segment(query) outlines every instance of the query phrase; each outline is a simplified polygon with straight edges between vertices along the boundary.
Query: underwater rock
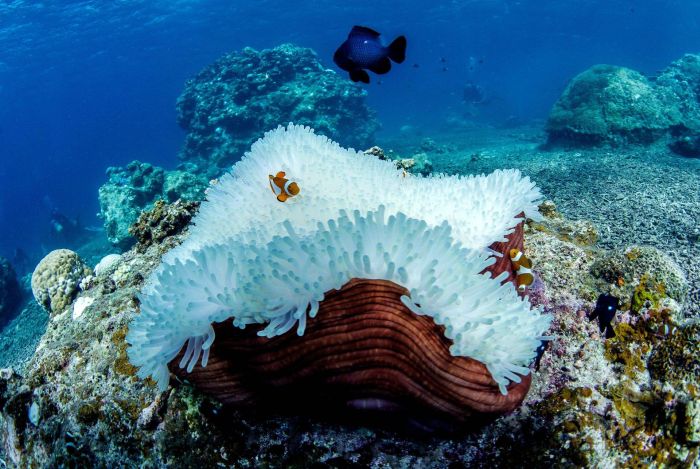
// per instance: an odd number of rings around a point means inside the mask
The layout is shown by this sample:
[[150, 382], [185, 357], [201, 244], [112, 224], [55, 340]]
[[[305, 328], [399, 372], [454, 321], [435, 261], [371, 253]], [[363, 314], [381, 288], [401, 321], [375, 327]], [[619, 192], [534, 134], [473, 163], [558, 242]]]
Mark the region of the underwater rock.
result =
[[155, 201], [161, 199], [169, 202], [173, 202], [178, 199], [197, 201], [202, 199], [209, 180], [180, 170], [166, 171], [159, 167], [137, 161], [133, 161], [125, 167], [111, 167], [107, 169], [108, 181], [99, 188], [100, 216], [103, 220], [106, 234], [111, 243], [123, 249], [128, 247], [135, 241], [128, 228], [136, 222], [141, 212], [152, 205]]
[[673, 152], [682, 156], [694, 158], [700, 158], [700, 135], [692, 135], [694, 136], [685, 135], [677, 139], [669, 144], [669, 147]]
[[[548, 467], [558, 460], [563, 466], [599, 467], [652, 466], [664, 463], [687, 467], [697, 460], [698, 406], [693, 403], [698, 384], [698, 328], [683, 328], [666, 336], [659, 332], [659, 324], [643, 320], [618, 329], [618, 337], [607, 342], [597, 336], [597, 325], [577, 314], [577, 306], [587, 303], [564, 284], [554, 286], [546, 276], [537, 294], [554, 317], [556, 339], [545, 353], [522, 407], [471, 434], [433, 435], [358, 426], [351, 415], [346, 424], [331, 423], [322, 415], [311, 418], [291, 417], [289, 407], [270, 417], [232, 410], [209, 398], [185, 382], [174, 380], [170, 389], [160, 393], [152, 381], [138, 379], [126, 355], [128, 324], [136, 316], [136, 294], [167, 252], [182, 241], [183, 234], [174, 234], [139, 251], [135, 248], [123, 254], [111, 269], [96, 278], [85, 295], [95, 299], [90, 311], [74, 322], [66, 313], [52, 321], [22, 376], [9, 370], [0, 370], [0, 429], [5, 462], [14, 467], [121, 467], [126, 459], [133, 467], [304, 467], [324, 465], [335, 467], [412, 465], [416, 467]], [[552, 231], [525, 232], [525, 252], [535, 258], [535, 249], [552, 249], [535, 262], [535, 270], [546, 266], [551, 273], [558, 269], [561, 278], [585, 277], [588, 261], [579, 266], [571, 262], [584, 251], [572, 251], [570, 257], [561, 255], [562, 240]], [[624, 374], [631, 365], [645, 367], [644, 357], [650, 354], [652, 373]], [[36, 426], [30, 422], [30, 408], [35, 404], [42, 411]], [[554, 291], [568, 302], [559, 303], [548, 296]], [[673, 387], [652, 380], [672, 381]]]
[[366, 155], [375, 157], [381, 160], [385, 160], [388, 159], [383, 149], [377, 146], [374, 146], [362, 152]]
[[675, 139], [669, 146], [671, 150], [683, 156], [696, 157], [700, 155], [698, 140], [700, 133], [700, 55], [687, 54], [670, 65], [654, 78], [647, 78], [641, 74], [629, 69], [607, 65], [595, 65], [573, 79], [552, 109], [547, 124], [548, 144], [574, 147], [604, 144], [650, 143], [662, 136], [669, 135]]
[[65, 249], [59, 249], [51, 252], [41, 260], [33, 272], [31, 281], [32, 291], [37, 302], [41, 305], [53, 316], [62, 312], [72, 303], [80, 288], [81, 279], [92, 274], [92, 269], [86, 265], [76, 252]]
[[98, 276], [103, 274], [109, 271], [120, 261], [121, 255], [117, 254], [108, 254], [101, 259], [95, 267], [94, 270], [95, 275]]
[[572, 79], [562, 95], [552, 108], [546, 127], [549, 145], [586, 146], [605, 144], [640, 143], [651, 143], [681, 122], [682, 115], [679, 109], [682, 103], [675, 96], [660, 92], [651, 81], [638, 72], [622, 67], [607, 65], [595, 65]]
[[21, 299], [21, 290], [14, 269], [8, 260], [0, 256], [0, 323], [2, 323], [10, 317], [15, 311]]
[[157, 200], [150, 210], [145, 210], [140, 214], [138, 220], [129, 229], [129, 233], [135, 237], [138, 243], [138, 249], [142, 250], [154, 243], [158, 243], [168, 237], [180, 232], [187, 226], [199, 207], [199, 202], [193, 202], [178, 200], [172, 204], [167, 204], [162, 200]]
[[[667, 298], [673, 299], [679, 306], [684, 304], [689, 288], [685, 275], [679, 266], [669, 256], [658, 249], [651, 246], [629, 246], [623, 251], [610, 253], [604, 256], [599, 257], [591, 267], [591, 273], [597, 278], [601, 279], [615, 287], [615, 293], [624, 303], [629, 304], [632, 312], [638, 312], [642, 307], [659, 306], [662, 299]], [[675, 312], [679, 312], [681, 307], [674, 307]]]
[[679, 113], [679, 121], [673, 131], [680, 134], [687, 132], [694, 134], [700, 133], [700, 55], [692, 54], [686, 54], [680, 59], [671, 63], [654, 81], [658, 93], [668, 104], [678, 103], [678, 110], [672, 110]]
[[374, 112], [365, 103], [366, 92], [332, 70], [325, 68], [311, 49], [285, 44], [271, 49], [257, 50], [247, 47], [240, 51], [226, 55], [203, 70], [187, 83], [177, 103], [178, 123], [188, 133], [179, 158], [187, 165], [194, 165], [195, 171], [210, 178], [217, 177], [239, 159], [255, 140], [263, 136], [264, 132], [282, 123], [293, 122], [314, 128], [317, 132], [348, 146], [363, 148], [370, 146], [379, 125]]

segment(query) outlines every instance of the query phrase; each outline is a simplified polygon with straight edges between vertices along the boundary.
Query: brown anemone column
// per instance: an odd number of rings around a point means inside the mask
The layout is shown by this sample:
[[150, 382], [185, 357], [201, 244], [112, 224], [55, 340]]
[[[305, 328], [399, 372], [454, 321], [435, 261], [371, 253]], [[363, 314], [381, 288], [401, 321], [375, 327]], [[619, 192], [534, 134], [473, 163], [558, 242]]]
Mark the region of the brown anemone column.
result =
[[[315, 318], [308, 320], [304, 335], [300, 337], [294, 331], [269, 339], [255, 335], [262, 327], [233, 328], [231, 320], [214, 325], [216, 336], [207, 367], [196, 366], [190, 374], [177, 366], [181, 355], [170, 363], [171, 371], [224, 403], [241, 406], [330, 409], [354, 409], [373, 412], [413, 413], [456, 422], [467, 422], [475, 418], [507, 413], [520, 405], [530, 387], [531, 377], [526, 375], [519, 384], [512, 384], [504, 397], [483, 363], [470, 358], [452, 356], [448, 350], [452, 342], [444, 337], [443, 327], [436, 325], [430, 317], [414, 315], [399, 299], [408, 292], [404, 288], [385, 280], [353, 279], [339, 290], [328, 292]], [[491, 247], [507, 254], [512, 247], [522, 248], [522, 223], [506, 242]], [[510, 271], [510, 262], [501, 261], [487, 269], [496, 275], [504, 270]]]

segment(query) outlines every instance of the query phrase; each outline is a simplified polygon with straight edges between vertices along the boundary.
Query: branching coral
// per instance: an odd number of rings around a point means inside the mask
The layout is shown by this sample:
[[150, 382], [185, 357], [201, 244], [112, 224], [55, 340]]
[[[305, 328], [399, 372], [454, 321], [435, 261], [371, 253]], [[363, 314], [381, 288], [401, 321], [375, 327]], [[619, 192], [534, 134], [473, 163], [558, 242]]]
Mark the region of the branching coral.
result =
[[[456, 356], [469, 356], [484, 363], [504, 394], [509, 381], [520, 382], [551, 319], [519, 297], [511, 283], [502, 284], [506, 274], [493, 279], [482, 271], [494, 262], [488, 246], [505, 238], [521, 220], [520, 213], [536, 219], [540, 192], [532, 182], [515, 170], [497, 171], [488, 176], [462, 177], [404, 177], [391, 162], [374, 159], [344, 148], [304, 127], [290, 125], [267, 133], [240, 162], [209, 191], [191, 228], [188, 240], [165, 255], [162, 263], [150, 276], [140, 296], [141, 312], [130, 324], [128, 356], [142, 377], [152, 376], [164, 390], [169, 381], [168, 365], [188, 343], [180, 364], [191, 370], [200, 359], [205, 367], [215, 334], [211, 324], [233, 318], [234, 325], [267, 324], [260, 334], [273, 338], [295, 327], [302, 336], [307, 321], [315, 316], [326, 292], [337, 290], [353, 278], [386, 279], [406, 288], [410, 294], [401, 299], [413, 313], [431, 316], [436, 323], [445, 326], [445, 336], [453, 342], [450, 352]], [[282, 170], [301, 187], [301, 194], [285, 204], [278, 202], [268, 187], [268, 176]]]

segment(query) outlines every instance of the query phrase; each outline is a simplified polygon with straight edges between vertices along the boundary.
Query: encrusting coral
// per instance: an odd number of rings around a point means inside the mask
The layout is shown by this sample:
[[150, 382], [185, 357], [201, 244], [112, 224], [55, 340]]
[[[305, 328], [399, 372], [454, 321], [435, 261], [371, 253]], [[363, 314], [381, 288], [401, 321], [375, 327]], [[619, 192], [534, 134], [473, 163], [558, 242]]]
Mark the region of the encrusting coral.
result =
[[[164, 255], [161, 265], [150, 275], [139, 297], [141, 308], [128, 328], [129, 358], [142, 378], [152, 376], [163, 390], [169, 383], [169, 364], [188, 343], [179, 364], [191, 371], [199, 361], [206, 366], [214, 337], [213, 323], [232, 319], [234, 325], [267, 324], [258, 334], [272, 338], [295, 328], [303, 336], [307, 321], [317, 314], [327, 293], [340, 289], [354, 279], [389, 280], [409, 292], [400, 299], [412, 313], [430, 316], [451, 342], [451, 355], [469, 357], [484, 363], [504, 395], [510, 382], [519, 382], [527, 373], [551, 319], [518, 295], [506, 272], [494, 278], [482, 272], [495, 262], [489, 246], [502, 241], [522, 222], [522, 215], [538, 219], [537, 205], [542, 195], [533, 183], [514, 169], [473, 177], [407, 177], [390, 162], [373, 159], [342, 147], [304, 127], [291, 125], [268, 132], [234, 168], [209, 189], [184, 243]], [[281, 204], [270, 191], [268, 177], [281, 171], [301, 188], [301, 194]]]

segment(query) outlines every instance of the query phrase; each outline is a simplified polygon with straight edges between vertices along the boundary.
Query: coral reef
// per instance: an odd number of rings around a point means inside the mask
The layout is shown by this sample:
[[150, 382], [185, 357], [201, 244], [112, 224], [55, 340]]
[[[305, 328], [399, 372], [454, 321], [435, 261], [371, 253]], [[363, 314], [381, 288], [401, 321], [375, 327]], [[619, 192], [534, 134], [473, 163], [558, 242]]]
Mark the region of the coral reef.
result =
[[661, 72], [655, 80], [655, 84], [659, 93], [669, 103], [680, 103], [679, 107], [680, 121], [674, 132], [678, 133], [689, 132], [695, 133], [700, 132], [700, 55], [686, 54], [680, 59], [674, 62]]
[[41, 305], [52, 315], [60, 314], [71, 304], [80, 290], [80, 285], [82, 280], [93, 273], [91, 268], [87, 266], [84, 262], [75, 252], [65, 249], [59, 249], [51, 252], [41, 260], [33, 272], [31, 280], [32, 292], [37, 302]]
[[678, 305], [673, 309], [679, 311], [685, 302], [688, 291], [688, 286], [685, 275], [677, 264], [667, 255], [654, 247], [633, 245], [628, 247], [621, 252], [613, 252], [606, 256], [599, 258], [591, 267], [591, 271], [594, 276], [613, 286], [615, 294], [626, 304], [630, 305], [633, 312], [638, 312], [648, 299], [658, 307], [658, 302], [662, 297], [674, 300]]
[[238, 160], [254, 141], [261, 137], [265, 131], [282, 123], [291, 122], [309, 126], [344, 145], [359, 148], [366, 148], [372, 144], [373, 136], [379, 125], [374, 112], [365, 105], [366, 92], [332, 70], [323, 67], [312, 50], [285, 44], [274, 48], [259, 51], [249, 48], [226, 55], [200, 72], [196, 77], [188, 81], [177, 103], [178, 123], [188, 132], [180, 157], [186, 167], [195, 166], [198, 173], [205, 174], [210, 178], [217, 177]]
[[584, 145], [595, 145], [605, 143], [648, 143], [657, 139], [680, 121], [679, 102], [658, 93], [653, 84], [645, 77], [639, 73], [626, 68], [607, 65], [595, 65], [574, 78], [551, 110], [546, 128], [549, 144]]
[[111, 167], [107, 169], [108, 181], [99, 188], [100, 217], [102, 218], [107, 236], [110, 242], [123, 249], [128, 247], [135, 241], [128, 228], [136, 222], [141, 212], [152, 205], [157, 200], [162, 200], [170, 202], [180, 199], [191, 201], [198, 201], [202, 199], [208, 180], [181, 170], [168, 171], [150, 164], [133, 161], [125, 167]]
[[21, 290], [14, 269], [7, 259], [0, 256], [0, 324], [6, 322], [9, 317], [14, 313], [21, 299]]
[[199, 207], [199, 202], [194, 202], [178, 200], [172, 204], [167, 204], [162, 200], [157, 200], [150, 210], [143, 211], [136, 222], [129, 229], [129, 233], [135, 237], [138, 243], [138, 249], [142, 250], [154, 243], [159, 243], [169, 236], [181, 232], [184, 227], [187, 226]]
[[[528, 294], [554, 316], [553, 331], [558, 337], [543, 355], [523, 407], [471, 434], [431, 436], [372, 427], [339, 424], [319, 416], [311, 418], [280, 415], [268, 416], [233, 410], [207, 398], [185, 382], [176, 380], [168, 391], [159, 393], [153, 381], [138, 379], [128, 359], [125, 338], [138, 306], [137, 296], [146, 277], [183, 238], [180, 233], [124, 254], [90, 283], [80, 295], [94, 300], [76, 320], [69, 314], [58, 315], [51, 322], [35, 354], [21, 375], [11, 370], [0, 371], [0, 422], [4, 460], [10, 465], [21, 467], [120, 466], [126, 459], [135, 467], [159, 467], [169, 465], [212, 467], [308, 466], [322, 464], [333, 467], [365, 466], [476, 467], [563, 466], [607, 467], [692, 466], [698, 462], [699, 400], [698, 325], [674, 323], [670, 312], [647, 305], [634, 315], [623, 312], [615, 323], [616, 337], [607, 341], [600, 337], [596, 323], [585, 319], [595, 300], [579, 298], [565, 279], [573, 279], [582, 294], [593, 299], [601, 281], [590, 267], [620, 253], [602, 251], [594, 245], [575, 243], [589, 238], [566, 229], [559, 233], [554, 226], [591, 228], [587, 223], [567, 221], [550, 201], [540, 206], [545, 219], [530, 223], [525, 233], [525, 250], [532, 259], [539, 278]], [[187, 217], [186, 206], [180, 205], [183, 219]]]

